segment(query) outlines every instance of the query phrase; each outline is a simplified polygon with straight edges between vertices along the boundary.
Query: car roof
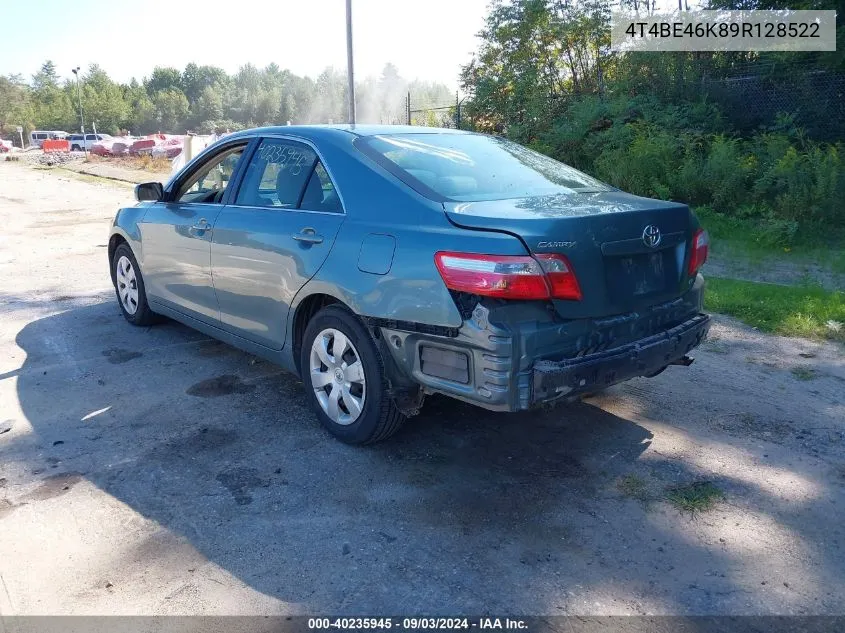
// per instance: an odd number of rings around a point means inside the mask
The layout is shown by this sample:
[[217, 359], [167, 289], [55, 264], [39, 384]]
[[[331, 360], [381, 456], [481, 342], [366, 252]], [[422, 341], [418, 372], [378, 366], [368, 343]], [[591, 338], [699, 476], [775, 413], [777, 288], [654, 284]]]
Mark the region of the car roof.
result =
[[227, 136], [227, 138], [249, 137], [264, 135], [295, 135], [307, 138], [323, 138], [351, 134], [355, 136], [365, 136], [407, 134], [469, 134], [469, 132], [447, 128], [442, 128], [400, 125], [356, 124], [330, 124], [326, 125], [303, 125], [275, 126], [255, 128], [239, 131]]

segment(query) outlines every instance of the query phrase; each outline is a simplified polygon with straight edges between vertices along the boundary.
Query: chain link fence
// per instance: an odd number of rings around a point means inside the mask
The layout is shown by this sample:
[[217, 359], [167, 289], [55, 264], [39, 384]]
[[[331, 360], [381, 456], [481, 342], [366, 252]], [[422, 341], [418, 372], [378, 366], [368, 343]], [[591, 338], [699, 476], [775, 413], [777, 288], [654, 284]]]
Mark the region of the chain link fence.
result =
[[800, 127], [809, 138], [828, 142], [845, 141], [845, 71], [823, 70], [811, 63], [787, 63], [759, 62], [736, 67], [718, 78], [704, 78], [699, 85], [702, 95], [720, 106], [725, 117], [738, 132], [745, 134], [764, 129], [777, 129], [789, 126]]
[[462, 127], [461, 113], [463, 100], [459, 99], [457, 95], [454, 103], [450, 105], [431, 105], [414, 103], [409, 92], [406, 101], [406, 124], [417, 126], [449, 128], [453, 129]]

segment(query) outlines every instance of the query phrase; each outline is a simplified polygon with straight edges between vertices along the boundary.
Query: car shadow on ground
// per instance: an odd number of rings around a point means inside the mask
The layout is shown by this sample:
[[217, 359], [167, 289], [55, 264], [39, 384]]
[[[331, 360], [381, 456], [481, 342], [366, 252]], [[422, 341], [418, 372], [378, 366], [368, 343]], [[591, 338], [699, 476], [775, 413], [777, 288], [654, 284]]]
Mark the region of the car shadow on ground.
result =
[[[141, 542], [127, 555], [126, 566], [142, 554], [147, 568], [188, 544], [212, 562], [255, 589], [310, 613], [496, 613], [638, 612], [655, 607], [678, 613], [746, 612], [756, 601], [759, 582], [742, 569], [744, 552], [699, 543], [670, 525], [690, 519], [619, 493], [618, 479], [636, 469], [653, 436], [644, 426], [582, 402], [559, 410], [499, 415], [444, 398], [430, 398], [423, 412], [391, 440], [371, 447], [348, 447], [327, 436], [309, 410], [300, 381], [270, 365], [172, 322], [149, 328], [132, 328], [124, 322], [113, 302], [75, 307], [28, 324], [15, 339], [27, 358], [16, 375], [19, 404], [34, 430], [7, 447], [5, 461], [40, 479], [38, 487], [8, 505], [42, 502], [67, 493], [84, 479], [178, 537]], [[699, 476], [682, 461], [656, 459], [648, 467], [661, 482], [689, 481]], [[584, 595], [603, 595], [610, 601], [601, 608], [575, 600]]]

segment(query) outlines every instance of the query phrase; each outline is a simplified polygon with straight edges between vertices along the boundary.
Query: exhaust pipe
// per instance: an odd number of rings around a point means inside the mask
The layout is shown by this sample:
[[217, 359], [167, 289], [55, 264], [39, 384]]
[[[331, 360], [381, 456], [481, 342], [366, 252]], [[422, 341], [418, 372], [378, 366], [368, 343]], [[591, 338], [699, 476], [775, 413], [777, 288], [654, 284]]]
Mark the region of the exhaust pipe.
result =
[[694, 361], [694, 359], [686, 355], [682, 357], [671, 362], [670, 364], [673, 365], [690, 366]]

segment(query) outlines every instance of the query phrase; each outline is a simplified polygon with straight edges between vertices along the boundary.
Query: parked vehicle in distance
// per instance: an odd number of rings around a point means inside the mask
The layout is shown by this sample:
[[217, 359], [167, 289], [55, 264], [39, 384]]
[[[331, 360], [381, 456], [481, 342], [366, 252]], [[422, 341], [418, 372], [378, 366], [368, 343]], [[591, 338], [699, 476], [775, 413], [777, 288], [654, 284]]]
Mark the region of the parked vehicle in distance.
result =
[[35, 130], [30, 133], [30, 146], [37, 147], [42, 147], [44, 141], [51, 139], [64, 139], [69, 135], [63, 131], [49, 131]]
[[99, 141], [112, 139], [111, 135], [105, 134], [97, 134], [89, 133], [84, 135], [80, 134], [70, 134], [67, 138], [70, 144], [70, 151], [79, 151], [90, 150], [94, 144]]
[[163, 314], [299, 374], [318, 419], [333, 435], [348, 443], [369, 443], [391, 436], [406, 417], [418, 413], [426, 394], [443, 394], [495, 411], [522, 411], [544, 404], [571, 400], [636, 376], [655, 376], [671, 365], [689, 365], [688, 352], [702, 343], [711, 321], [702, 311], [704, 280], [699, 271], [708, 256], [708, 237], [687, 205], [633, 196], [515, 143], [481, 134], [429, 128], [357, 125], [273, 127], [236, 132], [207, 148], [166, 184], [147, 183], [136, 186], [137, 205], [118, 210], [107, 247], [111, 273], [122, 314], [132, 325], [147, 326]]

